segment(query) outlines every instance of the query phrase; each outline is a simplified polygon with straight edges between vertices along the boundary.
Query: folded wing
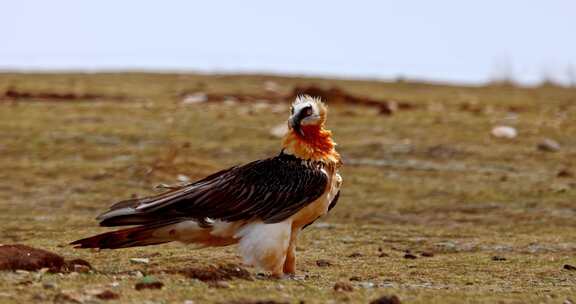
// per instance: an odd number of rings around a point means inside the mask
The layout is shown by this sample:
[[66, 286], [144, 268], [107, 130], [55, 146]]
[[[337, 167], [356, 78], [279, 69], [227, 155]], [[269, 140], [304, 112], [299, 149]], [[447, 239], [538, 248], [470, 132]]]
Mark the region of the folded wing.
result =
[[98, 217], [101, 226], [142, 225], [170, 219], [191, 218], [208, 225], [210, 220], [234, 221], [247, 219], [258, 218], [267, 223], [274, 223], [284, 220], [321, 196], [327, 188], [328, 178], [320, 163], [308, 162], [283, 153], [276, 157], [257, 161], [218, 172], [201, 180], [181, 188], [158, 195], [144, 198], [122, 201], [112, 206], [110, 210]]

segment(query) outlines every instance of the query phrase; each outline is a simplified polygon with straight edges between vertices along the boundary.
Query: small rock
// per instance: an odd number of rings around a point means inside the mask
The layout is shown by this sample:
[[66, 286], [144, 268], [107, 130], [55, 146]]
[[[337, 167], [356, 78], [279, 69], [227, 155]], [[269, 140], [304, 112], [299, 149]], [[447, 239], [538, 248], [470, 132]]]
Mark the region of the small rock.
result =
[[96, 294], [95, 293], [95, 297], [102, 300], [114, 300], [119, 298], [121, 296], [117, 293], [113, 292], [109, 290], [105, 290], [101, 292]]
[[57, 289], [58, 287], [58, 285], [56, 283], [52, 282], [44, 282], [42, 285], [44, 289]]
[[457, 252], [460, 250], [458, 244], [454, 243], [456, 242], [448, 241], [444, 241], [435, 244], [441, 251], [452, 252]]
[[28, 275], [30, 272], [26, 270], [18, 269], [14, 271], [16, 272], [14, 273], [21, 275]]
[[358, 240], [350, 236], [346, 236], [344, 237], [338, 239], [338, 240], [343, 243], [346, 244], [354, 243]]
[[512, 127], [508, 126], [497, 126], [492, 129], [491, 133], [493, 137], [500, 138], [511, 139], [517, 137], [518, 133], [516, 129]]
[[389, 254], [385, 253], [386, 252], [382, 252], [377, 256], [380, 257], [389, 257]]
[[411, 253], [406, 253], [404, 256], [405, 259], [417, 259], [417, 256]]
[[360, 281], [363, 279], [359, 276], [353, 276], [348, 279], [351, 281]]
[[131, 258], [130, 261], [131, 263], [136, 264], [149, 264], [150, 260], [151, 259], [145, 258]]
[[195, 104], [203, 103], [207, 101], [208, 101], [208, 97], [206, 93], [200, 92], [192, 94], [185, 96], [182, 100], [182, 104], [190, 105]]
[[73, 266], [73, 270], [76, 272], [81, 273], [86, 273], [90, 272], [91, 268], [89, 266], [76, 264]]
[[363, 254], [359, 252], [355, 252], [347, 256], [350, 258], [355, 258], [362, 257], [363, 255]]
[[571, 265], [569, 264], [565, 264], [563, 267], [563, 269], [572, 271], [576, 271], [576, 266]]
[[120, 283], [116, 281], [115, 281], [111, 283], [110, 282], [109, 286], [115, 288], [119, 287], [120, 285]]
[[506, 261], [507, 259], [505, 257], [499, 256], [493, 256], [491, 259], [494, 261]]
[[401, 304], [401, 303], [398, 297], [394, 295], [390, 296], [383, 296], [377, 299], [371, 301], [370, 304]]
[[[82, 259], [75, 259], [67, 261], [66, 261], [64, 266], [60, 269], [62, 270], [60, 271], [69, 272], [68, 275], [73, 276], [77, 275], [80, 273], [87, 273], [91, 271], [93, 269], [90, 263]], [[54, 271], [51, 268], [50, 271]]]
[[549, 138], [544, 138], [541, 142], [537, 144], [537, 149], [541, 151], [548, 152], [555, 152], [559, 151], [561, 147], [559, 143], [558, 142], [554, 140]]
[[196, 302], [192, 300], [186, 300], [182, 303], [185, 304], [195, 304]]
[[421, 255], [423, 257], [434, 257], [434, 253], [430, 252], [422, 252]]
[[316, 261], [316, 265], [319, 267], [328, 267], [334, 265], [329, 261], [324, 259], [320, 259]]
[[359, 285], [361, 288], [368, 289], [374, 288], [376, 285], [372, 282], [360, 282]]
[[337, 284], [336, 282], [333, 288], [335, 292], [351, 292], [355, 289], [354, 288], [350, 283], [344, 282], [337, 282]]
[[282, 123], [270, 129], [270, 135], [271, 135], [276, 138], [282, 138], [288, 131], [288, 127], [286, 123]]
[[130, 272], [130, 275], [135, 277], [138, 278], [143, 278], [144, 276], [144, 274], [140, 271], [132, 271], [134, 272]]
[[187, 176], [182, 174], [178, 174], [177, 176], [177, 180], [182, 183], [187, 183], [191, 181], [190, 177]]

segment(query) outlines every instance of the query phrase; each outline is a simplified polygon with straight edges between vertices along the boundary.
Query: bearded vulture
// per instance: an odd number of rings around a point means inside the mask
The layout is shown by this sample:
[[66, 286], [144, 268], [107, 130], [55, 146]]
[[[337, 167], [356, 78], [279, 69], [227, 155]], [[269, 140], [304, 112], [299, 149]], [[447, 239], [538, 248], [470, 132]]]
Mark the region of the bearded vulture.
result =
[[338, 199], [342, 179], [337, 170], [343, 165], [340, 156], [336, 150], [331, 131], [326, 129], [327, 108], [320, 99], [304, 95], [296, 98], [292, 105], [288, 122], [288, 132], [283, 138], [281, 151], [277, 156], [222, 170], [200, 180], [158, 195], [121, 201], [111, 206], [109, 210], [97, 217], [101, 226], [135, 226], [105, 233], [72, 242], [76, 248], [91, 248], [112, 249], [160, 244], [175, 241], [206, 247], [239, 244], [239, 251], [245, 263], [256, 266], [276, 277], [295, 274], [295, 251], [298, 235], [303, 229], [333, 208]]

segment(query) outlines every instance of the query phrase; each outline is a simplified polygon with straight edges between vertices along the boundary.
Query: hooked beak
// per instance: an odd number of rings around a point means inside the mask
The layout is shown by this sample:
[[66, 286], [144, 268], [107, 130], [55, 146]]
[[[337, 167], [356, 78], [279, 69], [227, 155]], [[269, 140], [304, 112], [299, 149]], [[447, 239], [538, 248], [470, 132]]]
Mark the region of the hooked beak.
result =
[[301, 115], [298, 114], [293, 116], [289, 119], [289, 125], [291, 129], [292, 129], [298, 134], [303, 137], [304, 137], [304, 134], [301, 128], [301, 126], [300, 124], [302, 119]]

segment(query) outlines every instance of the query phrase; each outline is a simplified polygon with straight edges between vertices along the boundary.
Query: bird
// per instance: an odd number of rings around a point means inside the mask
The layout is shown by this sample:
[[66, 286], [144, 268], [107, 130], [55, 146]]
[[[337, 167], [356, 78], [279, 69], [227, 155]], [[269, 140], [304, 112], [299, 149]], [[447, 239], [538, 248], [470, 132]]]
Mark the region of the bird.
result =
[[281, 151], [275, 156], [222, 170], [195, 182], [191, 182], [163, 193], [146, 197], [123, 200], [113, 205], [105, 212], [97, 217], [100, 227], [134, 226], [89, 237], [72, 242], [76, 248], [89, 248], [112, 249], [162, 244], [175, 241], [196, 246], [200, 248], [225, 246], [238, 244], [239, 252], [245, 264], [254, 266], [274, 277], [279, 278], [296, 275], [296, 246], [299, 234], [307, 227], [334, 207], [338, 201], [342, 180], [339, 171], [343, 164], [330, 130], [326, 129], [327, 107], [320, 98], [299, 94], [291, 105], [287, 131], [283, 138]]

